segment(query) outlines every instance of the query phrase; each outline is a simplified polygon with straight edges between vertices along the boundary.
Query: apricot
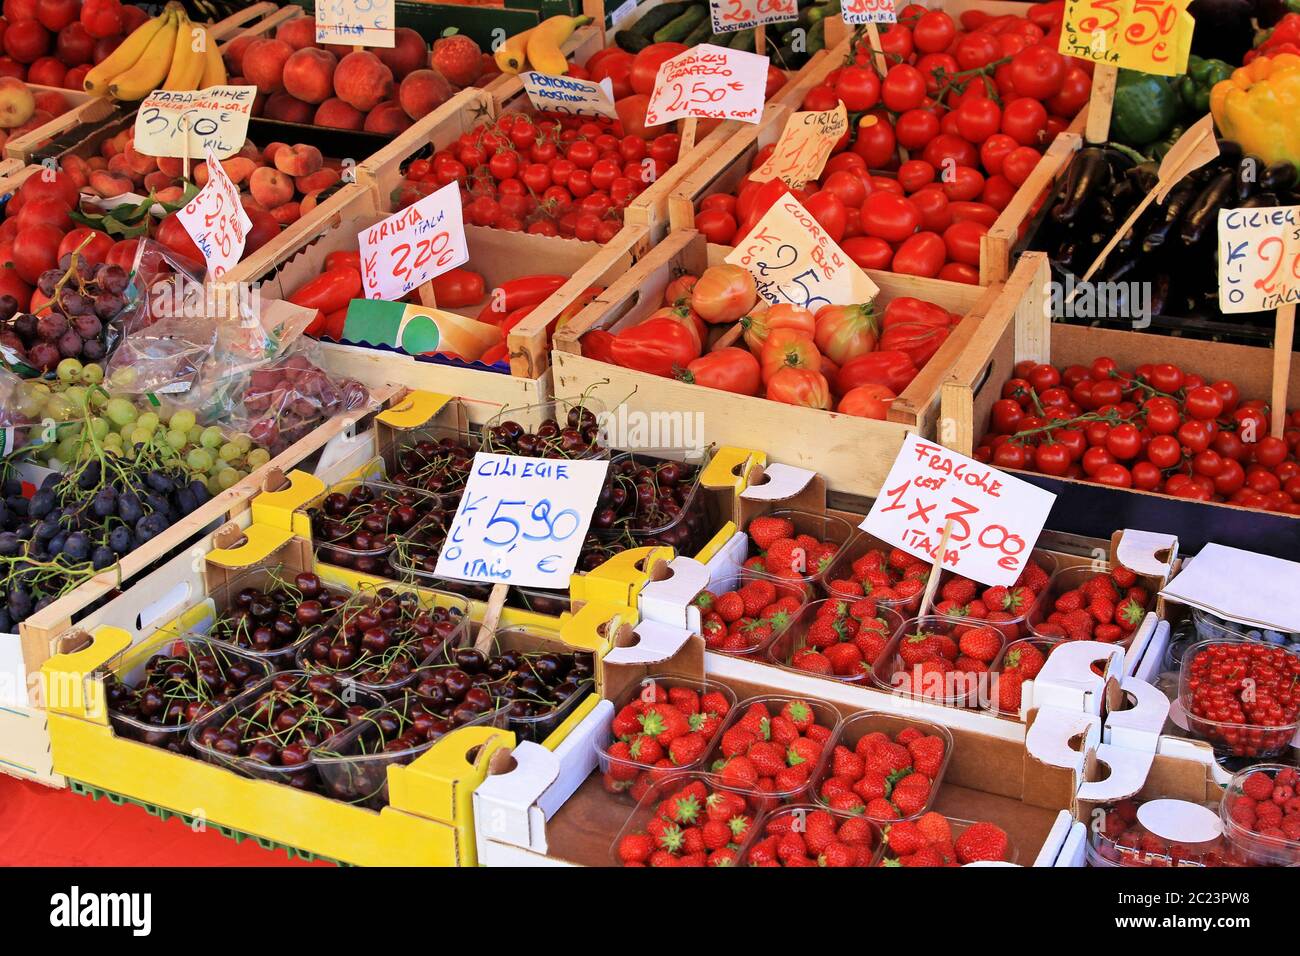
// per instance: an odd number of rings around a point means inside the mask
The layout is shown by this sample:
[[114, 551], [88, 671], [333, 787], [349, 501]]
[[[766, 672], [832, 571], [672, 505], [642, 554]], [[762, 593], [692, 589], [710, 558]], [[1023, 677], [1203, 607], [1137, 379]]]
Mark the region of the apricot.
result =
[[398, 92], [398, 101], [402, 109], [411, 120], [417, 120], [428, 114], [452, 97], [454, 91], [444, 76], [437, 71], [430, 69], [420, 69], [409, 74], [402, 80]]
[[286, 92], [281, 92], [270, 95], [267, 100], [263, 115], [268, 119], [301, 124], [310, 124], [314, 111], [312, 105]]
[[285, 21], [276, 30], [275, 39], [285, 42], [295, 50], [316, 47], [314, 18], [303, 16]]
[[258, 87], [259, 91], [269, 94], [283, 91], [283, 74], [286, 62], [294, 52], [293, 48], [281, 40], [264, 38], [255, 41], [248, 47], [243, 60], [243, 72], [245, 79]]
[[392, 70], [370, 51], [361, 50], [350, 53], [340, 61], [334, 73], [333, 81], [336, 95], [346, 103], [363, 113], [372, 109], [381, 101], [390, 98], [394, 83]]
[[365, 131], [381, 134], [397, 134], [408, 128], [413, 122], [396, 100], [389, 100], [380, 103], [367, 115], [364, 126]]
[[250, 194], [263, 206], [268, 209], [273, 209], [292, 200], [294, 195], [294, 187], [293, 180], [280, 170], [270, 167], [258, 167], [252, 174], [249, 180]]
[[382, 63], [390, 68], [395, 79], [399, 80], [415, 70], [429, 66], [430, 62], [430, 50], [423, 37], [412, 28], [400, 27], [395, 30], [394, 38], [395, 44], [392, 48], [378, 48], [374, 51]]
[[335, 70], [338, 62], [334, 55], [325, 50], [309, 47], [295, 51], [285, 63], [282, 77], [285, 91], [305, 103], [314, 104], [322, 103], [332, 95]]

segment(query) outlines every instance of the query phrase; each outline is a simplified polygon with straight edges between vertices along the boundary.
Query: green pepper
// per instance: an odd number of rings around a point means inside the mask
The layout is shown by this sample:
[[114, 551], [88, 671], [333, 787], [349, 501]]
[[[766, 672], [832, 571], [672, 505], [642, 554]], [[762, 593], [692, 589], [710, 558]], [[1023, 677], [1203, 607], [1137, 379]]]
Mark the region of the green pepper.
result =
[[1166, 78], [1124, 69], [1120, 69], [1114, 95], [1110, 134], [1112, 140], [1139, 147], [1162, 138], [1177, 119], [1179, 98]]
[[1187, 73], [1174, 79], [1174, 86], [1178, 93], [1182, 108], [1198, 118], [1209, 111], [1209, 103], [1210, 91], [1215, 84], [1231, 77], [1234, 67], [1224, 61], [1216, 59], [1207, 59], [1192, 55], [1189, 59]]
[[1161, 161], [1177, 141], [1186, 131], [1186, 127], [1181, 123], [1176, 123], [1167, 133], [1164, 137], [1149, 146], [1147, 152], [1157, 163]]

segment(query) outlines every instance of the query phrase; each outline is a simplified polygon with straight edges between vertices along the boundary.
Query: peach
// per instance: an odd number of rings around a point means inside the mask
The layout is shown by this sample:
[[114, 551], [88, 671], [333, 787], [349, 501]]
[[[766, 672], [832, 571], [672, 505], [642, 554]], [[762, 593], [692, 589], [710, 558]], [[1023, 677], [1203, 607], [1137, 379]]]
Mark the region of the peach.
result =
[[316, 47], [315, 34], [315, 22], [313, 17], [302, 16], [284, 22], [276, 30], [275, 39], [285, 42], [295, 50]]
[[334, 55], [326, 51], [314, 48], [304, 48], [293, 53], [285, 63], [283, 73], [283, 82], [286, 92], [306, 103], [318, 104], [329, 98], [333, 92], [333, 78], [338, 62]]
[[194, 184], [201, 188], [206, 185], [208, 178], [208, 172], [206, 162], [201, 162], [192, 166], [191, 173], [191, 178]]
[[257, 210], [266, 211], [264, 206], [255, 199], [247, 192], [241, 192], [240, 197], [241, 204], [245, 210], [250, 212], [255, 209]]
[[340, 181], [340, 173], [334, 168], [324, 167], [312, 173], [295, 178], [295, 187], [299, 193], [304, 194], [325, 189]]
[[279, 92], [283, 89], [283, 74], [286, 63], [295, 50], [282, 40], [262, 38], [256, 41], [249, 46], [244, 56], [244, 77], [262, 92], [269, 94]]
[[79, 189], [87, 185], [92, 168], [87, 160], [74, 154], [68, 154], [61, 161], [61, 168], [73, 181]]
[[347, 130], [362, 130], [364, 121], [364, 114], [339, 98], [331, 98], [322, 103], [318, 108], [313, 119], [314, 125]]
[[292, 177], [307, 176], [321, 169], [323, 162], [322, 154], [317, 147], [305, 144], [299, 144], [277, 150], [274, 163], [276, 169]]
[[318, 204], [320, 196], [320, 191], [314, 191], [303, 196], [299, 203], [301, 215], [305, 215], [315, 209]]
[[178, 201], [182, 198], [184, 192], [181, 186], [172, 185], [159, 190], [154, 194], [157, 201], [165, 203], [174, 203]]
[[17, 127], [27, 122], [33, 115], [37, 108], [34, 95], [23, 81], [11, 76], [0, 77], [0, 127], [9, 128]]
[[301, 124], [310, 124], [314, 111], [312, 105], [286, 92], [272, 94], [267, 100], [263, 115], [268, 119]]
[[233, 39], [223, 53], [229, 75], [233, 77], [243, 73], [243, 61], [247, 50], [259, 37], [252, 35], [243, 35]]
[[236, 155], [222, 161], [223, 170], [233, 183], [240, 184], [249, 178], [256, 169], [261, 168], [258, 163], [244, 156]]
[[127, 177], [104, 171], [96, 171], [91, 173], [89, 184], [90, 188], [98, 195], [103, 198], [112, 198], [132, 191], [134, 185]]
[[158, 157], [156, 161], [159, 171], [163, 172], [173, 179], [181, 177], [183, 173], [183, 160], [179, 157]]
[[90, 170], [107, 170], [107, 160], [101, 156], [93, 156], [86, 159], [86, 164]]
[[441, 73], [431, 69], [421, 69], [408, 74], [401, 83], [398, 93], [398, 102], [409, 118], [413, 120], [420, 119], [451, 98], [454, 91], [446, 79]]
[[430, 62], [430, 50], [423, 37], [416, 31], [407, 27], [400, 27], [395, 30], [395, 45], [390, 48], [378, 48], [374, 51], [378, 57], [392, 72], [398, 81], [415, 70], [429, 66]]
[[392, 70], [370, 51], [361, 50], [350, 53], [340, 61], [335, 71], [333, 80], [336, 95], [346, 103], [363, 113], [372, 109], [380, 102], [391, 97], [394, 82]]
[[245, 157], [252, 160], [257, 164], [261, 164], [262, 160], [262, 155], [261, 151], [252, 140], [246, 140], [237, 155]]
[[172, 185], [173, 179], [174, 178], [158, 170], [156, 170], [147, 174], [144, 178], [143, 184], [146, 189], [155, 193]]
[[288, 148], [288, 144], [276, 141], [267, 145], [261, 154], [261, 159], [266, 163], [274, 163], [275, 156], [280, 149], [284, 148]]
[[42, 109], [37, 109], [27, 121], [19, 126], [15, 127], [9, 131], [9, 136], [15, 138], [37, 130], [53, 119], [53, 115]]
[[143, 176], [158, 169], [158, 166], [154, 158], [143, 153], [136, 151], [132, 145], [128, 145], [121, 155], [125, 158], [127, 164], [133, 173], [139, 176]]
[[382, 134], [394, 134], [399, 133], [408, 128], [412, 122], [398, 102], [394, 100], [388, 100], [380, 103], [367, 115], [364, 126], [365, 131]]
[[298, 220], [301, 215], [300, 204], [295, 201], [290, 201], [270, 210], [271, 216], [282, 225], [288, 225]]
[[294, 193], [293, 180], [279, 170], [269, 167], [258, 167], [249, 179], [250, 194], [263, 206], [268, 209], [273, 209], [286, 203], [293, 199]]
[[143, 177], [137, 175], [132, 168], [124, 152], [111, 156], [108, 162], [108, 171], [117, 175], [125, 177], [132, 180]]

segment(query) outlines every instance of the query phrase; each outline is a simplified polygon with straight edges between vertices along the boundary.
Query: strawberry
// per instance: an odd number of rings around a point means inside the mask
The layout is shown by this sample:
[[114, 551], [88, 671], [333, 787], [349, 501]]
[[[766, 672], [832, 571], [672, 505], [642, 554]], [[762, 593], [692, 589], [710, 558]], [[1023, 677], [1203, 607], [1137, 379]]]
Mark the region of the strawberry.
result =
[[905, 857], [901, 857], [895, 864], [885, 860], [885, 865], [900, 865], [908, 867], [942, 867], [946, 865], [942, 854], [932, 846], [926, 846], [916, 852]]
[[1118, 624], [1100, 624], [1093, 630], [1092, 639], [1099, 642], [1110, 643], [1115, 643], [1123, 639], [1124, 635], [1123, 629]]
[[614, 737], [624, 739], [640, 733], [641, 728], [639, 719], [640, 711], [636, 704], [627, 704], [614, 717], [611, 724], [611, 730]]
[[919, 595], [923, 592], [925, 584], [925, 580], [911, 579], [899, 582], [893, 589], [893, 598], [897, 600], [905, 600]]
[[1136, 584], [1137, 576], [1135, 572], [1121, 565], [1116, 564], [1111, 571], [1111, 577], [1116, 585], [1122, 590], [1126, 590]]
[[693, 732], [677, 738], [672, 741], [669, 747], [670, 760], [677, 766], [684, 766], [692, 763], [702, 756], [707, 746], [707, 739], [703, 734]]
[[764, 741], [760, 741], [751, 745], [745, 755], [754, 765], [759, 775], [765, 777], [773, 777], [782, 770], [786, 769], [785, 748], [778, 744]]
[[934, 634], [932, 636], [937, 654], [942, 657], [949, 660], [956, 660], [959, 655], [959, 644], [948, 635], [944, 634]]
[[835, 746], [832, 756], [831, 772], [834, 776], [847, 778], [853, 781], [860, 779], [866, 771], [865, 761], [846, 746]]
[[701, 613], [707, 613], [713, 610], [716, 597], [710, 590], [704, 589], [692, 600], [691, 604], [701, 609]]
[[680, 865], [677, 857], [670, 852], [665, 850], [657, 850], [650, 858], [647, 862], [652, 867], [676, 867]]
[[479, 78], [483, 71], [483, 52], [475, 41], [466, 35], [457, 33], [439, 38], [433, 43], [431, 57], [432, 66], [445, 77], [454, 87], [461, 88], [471, 86]]
[[758, 780], [759, 775], [753, 763], [744, 756], [737, 756], [727, 759], [719, 773], [721, 780], [728, 785], [752, 788]]
[[763, 609], [775, 599], [775, 587], [770, 581], [753, 581], [741, 587], [738, 592], [743, 604], [745, 617], [756, 617], [760, 615]]
[[866, 806], [864, 814], [868, 819], [876, 821], [890, 821], [897, 820], [900, 815], [896, 807], [884, 798], [870, 801]]
[[812, 649], [804, 648], [794, 654], [791, 661], [791, 666], [797, 669], [823, 675], [829, 675], [833, 673], [831, 662], [822, 654]]
[[858, 855], [854, 848], [846, 844], [835, 841], [828, 845], [818, 857], [818, 865], [828, 867], [841, 868], [852, 867], [856, 865]]
[[1087, 611], [1097, 624], [1111, 624], [1114, 620], [1116, 609], [1114, 602], [1103, 597], [1094, 597], [1088, 604]]
[[853, 845], [863, 845], [870, 846], [874, 843], [875, 832], [871, 824], [865, 819], [859, 817], [845, 820], [840, 824], [836, 837], [841, 842]]
[[646, 707], [639, 719], [643, 733], [653, 736], [660, 744], [668, 745], [677, 738], [689, 732], [689, 725], [686, 715], [671, 704], [655, 704]]
[[814, 723], [814, 713], [812, 708], [807, 702], [800, 700], [794, 700], [784, 704], [781, 709], [780, 716], [790, 721], [796, 729], [801, 732], [805, 730]]
[[875, 770], [864, 770], [863, 776], [854, 783], [852, 788], [854, 793], [862, 799], [866, 804], [874, 800], [886, 798], [889, 792], [889, 781], [885, 775]]
[[931, 778], [937, 777], [943, 761], [945, 750], [945, 743], [941, 738], [934, 736], [923, 736], [908, 743], [907, 747], [915, 770]]
[[861, 651], [853, 643], [837, 643], [824, 649], [823, 654], [825, 658], [830, 664], [834, 675], [842, 677], [855, 677], [864, 673]]
[[954, 670], [969, 673], [984, 673], [990, 669], [986, 663], [975, 658], [963, 655], [958, 657], [953, 663]]
[[699, 707], [699, 712], [723, 716], [730, 710], [730, 704], [726, 696], [718, 691], [709, 691], [700, 696]]
[[745, 612], [745, 605], [741, 595], [734, 591], [730, 591], [718, 596], [714, 602], [714, 609], [721, 619], [728, 624], [742, 617]]
[[800, 575], [807, 573], [808, 559], [803, 549], [791, 538], [782, 538], [775, 541], [766, 549], [765, 558], [765, 566], [770, 571], [792, 571]]
[[964, 633], [960, 639], [960, 647], [961, 653], [987, 664], [993, 660], [1002, 647], [1002, 637], [996, 630], [990, 627], [978, 627]]
[[772, 718], [769, 725], [769, 737], [772, 741], [783, 745], [787, 745], [800, 736], [799, 730], [789, 718], [783, 713]]
[[[753, 822], [752, 817], [743, 812], [738, 812], [726, 821], [732, 833], [732, 843], [738, 843], [748, 835]], [[744, 807], [744, 802], [742, 798], [739, 803]]]
[[781, 538], [792, 538], [796, 532], [792, 521], [786, 518], [769, 516], [760, 516], [752, 520], [747, 529], [749, 536], [758, 550], [766, 552], [772, 543]]
[[1062, 593], [1056, 599], [1054, 606], [1054, 610], [1064, 612], [1082, 609], [1084, 606], [1084, 594], [1079, 590], [1071, 590]]
[[925, 809], [930, 793], [930, 788], [928, 784], [920, 783], [910, 786], [902, 786], [903, 782], [913, 779], [912, 775], [904, 778], [899, 785], [894, 788], [890, 798], [900, 814], [906, 817], [921, 813]]
[[682, 849], [684, 854], [691, 855], [708, 852], [705, 846], [701, 829], [697, 826], [690, 826], [683, 830], [683, 834]]
[[[856, 814], [864, 813], [867, 807], [852, 791], [835, 794], [826, 801], [831, 809]], [[880, 800], [886, 807], [890, 806], [887, 801]]]
[[964, 605], [970, 602], [975, 596], [977, 588], [972, 580], [962, 577], [955, 577], [946, 582], [940, 590], [941, 599], [950, 601], [958, 605]]
[[797, 738], [787, 749], [786, 760], [788, 764], [793, 765], [797, 763], [806, 762], [814, 765], [822, 754], [822, 745], [807, 738]]
[[890, 825], [885, 832], [884, 838], [891, 850], [897, 855], [901, 856], [913, 853], [927, 845], [926, 838], [914, 822], [901, 821]]
[[951, 842], [951, 828], [946, 817], [936, 812], [932, 811], [921, 816], [915, 823], [921, 831], [930, 845], [942, 844]]
[[1145, 616], [1145, 611], [1142, 605], [1131, 599], [1126, 599], [1114, 609], [1114, 623], [1126, 632], [1130, 632], [1137, 628]]
[[1099, 598], [1113, 602], [1117, 599], [1121, 592], [1117, 589], [1114, 581], [1107, 574], [1099, 574], [1090, 578], [1082, 584], [1080, 588], [1083, 592], [1086, 602]]
[[774, 777], [775, 790], [780, 793], [788, 793], [802, 788], [807, 781], [811, 771], [807, 769], [808, 765], [800, 763], [792, 767], [783, 767]]
[[[645, 765], [652, 765], [664, 757], [664, 749], [654, 737], [642, 734], [633, 738], [628, 745], [630, 759]], [[614, 753], [612, 747], [610, 752]]]
[[840, 597], [847, 597], [860, 596], [865, 593], [862, 584], [855, 580], [854, 579], [838, 579], [830, 581], [827, 587], [831, 594]]
[[824, 745], [829, 739], [831, 735], [831, 728], [816, 724], [812, 724], [805, 733], [806, 738], [819, 744]]
[[710, 853], [707, 859], [707, 867], [727, 867], [736, 866], [738, 859], [737, 854], [734, 849], [724, 847], [717, 849]]
[[707, 865], [707, 855], [701, 852], [684, 855], [678, 858], [677, 866], [681, 867], [703, 867]]
[[958, 860], [963, 864], [978, 861], [1005, 861], [1008, 853], [1008, 842], [1006, 833], [994, 824], [985, 822], [978, 822], [969, 826], [957, 839], [955, 846]]
[[635, 863], [640, 864], [648, 860], [655, 851], [655, 845], [651, 837], [643, 833], [636, 833], [625, 836], [619, 843], [618, 850], [618, 856], [624, 864]]
[[887, 566], [896, 569], [904, 569], [915, 563], [917, 559], [901, 549], [896, 547], [891, 548], [886, 560]]
[[698, 692], [684, 687], [672, 687], [668, 689], [668, 702], [687, 716], [698, 713], [700, 704]]
[[1027, 588], [1036, 594], [1042, 591], [1048, 585], [1049, 575], [1037, 563], [1030, 561], [1020, 575], [1016, 583]]
[[930, 635], [923, 632], [911, 634], [905, 634], [898, 645], [898, 653], [904, 664], [910, 666], [931, 659], [937, 652], [937, 646]]
[[866, 665], [874, 665], [887, 645], [887, 639], [877, 631], [862, 631], [853, 640], [854, 645], [858, 648]]
[[720, 749], [725, 758], [743, 754], [748, 750], [749, 746], [760, 739], [757, 733], [750, 729], [736, 724], [723, 733], [720, 744]]
[[748, 708], [737, 722], [737, 726], [742, 727], [754, 734], [757, 739], [766, 740], [770, 735], [770, 717], [766, 705], [760, 702], [756, 702]]
[[1041, 650], [1033, 644], [1028, 642], [1022, 642], [1011, 645], [1004, 656], [1002, 668], [1003, 672], [1012, 671], [1018, 672], [1023, 679], [1031, 679], [1039, 673], [1045, 661], [1045, 656]]
[[725, 622], [717, 614], [711, 613], [701, 622], [701, 634], [707, 647], [712, 650], [719, 649], [725, 644], [728, 632]]
[[1022, 700], [1022, 684], [1024, 678], [1022, 672], [1012, 670], [1002, 672], [997, 679], [998, 701], [998, 709], [1004, 713], [1015, 714], [1019, 712]]

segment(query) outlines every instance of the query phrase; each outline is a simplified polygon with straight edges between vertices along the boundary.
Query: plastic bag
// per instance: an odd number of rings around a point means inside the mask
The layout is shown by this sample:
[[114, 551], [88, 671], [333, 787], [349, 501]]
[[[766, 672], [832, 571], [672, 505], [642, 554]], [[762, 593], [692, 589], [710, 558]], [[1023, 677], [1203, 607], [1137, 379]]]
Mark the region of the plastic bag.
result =
[[335, 415], [363, 407], [369, 400], [369, 391], [361, 382], [348, 378], [334, 380], [310, 358], [311, 348], [303, 347], [280, 359], [262, 366], [251, 372], [239, 406], [234, 410], [233, 423], [241, 431], [247, 432], [254, 442], [278, 454]]
[[38, 407], [32, 403], [32, 398], [26, 394], [27, 386], [19, 376], [4, 369], [0, 369], [0, 457], [6, 456], [26, 444], [28, 427], [37, 422]]

